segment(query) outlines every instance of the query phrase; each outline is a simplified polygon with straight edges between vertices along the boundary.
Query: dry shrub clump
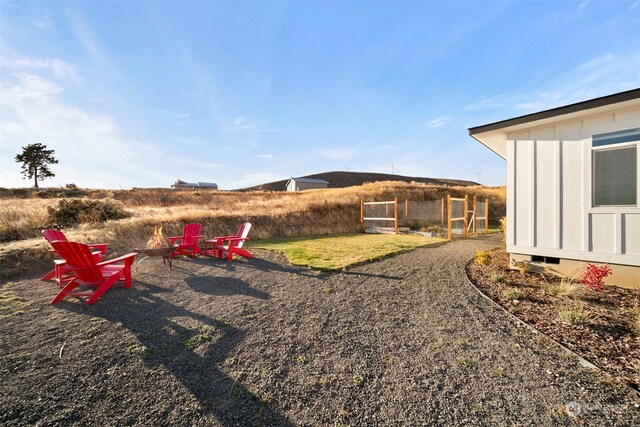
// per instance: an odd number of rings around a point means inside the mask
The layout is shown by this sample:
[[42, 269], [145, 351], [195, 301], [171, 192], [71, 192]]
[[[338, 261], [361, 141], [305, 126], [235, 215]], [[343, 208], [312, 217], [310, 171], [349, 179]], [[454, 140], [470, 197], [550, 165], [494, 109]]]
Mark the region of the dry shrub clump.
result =
[[574, 325], [582, 326], [590, 324], [592, 320], [590, 315], [585, 308], [584, 304], [578, 304], [580, 305], [568, 306], [560, 310], [558, 314], [561, 320], [567, 323]]
[[563, 298], [568, 298], [579, 299], [585, 297], [587, 293], [587, 291], [585, 287], [572, 278], [562, 278], [561, 282], [554, 284], [550, 284], [544, 287], [545, 292], [553, 296]]
[[99, 223], [111, 220], [117, 220], [129, 217], [130, 215], [123, 207], [121, 203], [109, 199], [101, 200], [79, 199], [61, 199], [55, 207], [47, 206], [48, 221], [51, 226], [55, 226], [62, 227], [88, 223]]
[[481, 250], [476, 250], [475, 259], [475, 263], [479, 265], [489, 265], [491, 260], [491, 251]]

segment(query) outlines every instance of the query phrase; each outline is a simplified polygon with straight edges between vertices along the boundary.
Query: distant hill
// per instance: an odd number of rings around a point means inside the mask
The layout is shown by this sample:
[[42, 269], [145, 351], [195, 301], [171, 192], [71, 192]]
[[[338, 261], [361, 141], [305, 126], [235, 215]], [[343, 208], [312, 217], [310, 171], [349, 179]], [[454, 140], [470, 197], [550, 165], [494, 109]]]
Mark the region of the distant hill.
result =
[[[470, 181], [438, 178], [413, 177], [391, 174], [358, 172], [333, 171], [329, 172], [307, 175], [299, 178], [323, 179], [329, 182], [329, 188], [341, 188], [353, 186], [358, 186], [368, 182], [389, 181], [415, 182], [440, 185], [463, 186], [467, 186], [478, 185], [478, 183]], [[282, 180], [241, 189], [236, 191], [286, 191], [286, 184], [288, 180]]]

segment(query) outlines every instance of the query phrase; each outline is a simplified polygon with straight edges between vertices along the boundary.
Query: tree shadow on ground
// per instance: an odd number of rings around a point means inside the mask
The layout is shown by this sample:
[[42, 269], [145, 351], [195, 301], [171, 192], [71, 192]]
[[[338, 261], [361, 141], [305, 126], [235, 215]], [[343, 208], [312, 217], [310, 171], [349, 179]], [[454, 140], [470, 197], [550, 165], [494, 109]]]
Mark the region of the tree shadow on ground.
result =
[[[188, 259], [193, 263], [222, 269], [229, 272], [235, 272], [242, 268], [255, 269], [263, 273], [279, 272], [291, 274], [323, 280], [333, 275], [340, 274], [377, 278], [391, 280], [404, 280], [404, 277], [350, 270], [350, 268], [359, 267], [380, 260], [366, 261], [347, 267], [348, 269], [332, 271], [324, 271], [302, 266], [286, 265], [255, 257], [251, 259], [240, 259], [229, 262], [225, 259], [220, 259], [209, 257], [204, 258]], [[195, 277], [201, 277], [183, 267], [176, 267], [174, 263], [174, 268]], [[390, 254], [387, 258], [400, 255], [403, 253]]]
[[242, 295], [265, 300], [270, 299], [270, 294], [252, 287], [244, 281], [238, 279], [227, 277], [217, 277], [193, 275], [186, 278], [186, 284], [195, 291], [211, 295], [223, 296], [238, 295]]
[[238, 268], [253, 268], [265, 273], [274, 272], [281, 272], [303, 276], [322, 280], [333, 275], [340, 274], [359, 276], [373, 277], [394, 280], [403, 280], [403, 277], [378, 274], [347, 270], [325, 271], [317, 270], [306, 267], [289, 265], [287, 266], [262, 259], [254, 258], [236, 266], [231, 263], [216, 265], [228, 271], [234, 271]]
[[[203, 411], [213, 415], [225, 426], [248, 425], [269, 425], [288, 426], [292, 425], [284, 416], [272, 410], [269, 404], [262, 400], [238, 382], [238, 378], [232, 378], [217, 367], [244, 338], [245, 334], [243, 330], [213, 318], [185, 309], [165, 300], [162, 294], [173, 293], [164, 288], [136, 279], [133, 285], [135, 292], [109, 292], [110, 302], [102, 301], [89, 308], [83, 304], [62, 302], [57, 306], [84, 315], [90, 309], [92, 316], [103, 318], [114, 324], [118, 323], [133, 333], [141, 343], [140, 356], [149, 367], [163, 366], [197, 398]], [[243, 289], [249, 287], [235, 282], [229, 285], [231, 290], [238, 288]], [[265, 298], [269, 296], [258, 293], [250, 296]]]
[[302, 267], [289, 265], [289, 266], [258, 258], [253, 258], [240, 264], [234, 265], [234, 262], [223, 261], [215, 266], [219, 267], [229, 271], [233, 271], [239, 267], [256, 269], [262, 272], [268, 273], [269, 272], [280, 272], [299, 275], [301, 276], [315, 278], [319, 276], [318, 272]]

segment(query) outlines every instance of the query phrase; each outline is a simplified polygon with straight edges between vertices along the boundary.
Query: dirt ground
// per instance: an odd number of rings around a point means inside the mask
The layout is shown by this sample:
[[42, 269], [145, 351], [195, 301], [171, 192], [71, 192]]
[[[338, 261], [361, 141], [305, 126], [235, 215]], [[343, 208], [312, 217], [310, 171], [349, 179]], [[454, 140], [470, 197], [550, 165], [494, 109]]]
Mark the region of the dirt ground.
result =
[[0, 425], [188, 425], [217, 426], [362, 425], [637, 425], [640, 415], [636, 400], [600, 374], [582, 367], [556, 345], [521, 326], [477, 293], [467, 282], [463, 270], [476, 249], [486, 249], [499, 245], [494, 237], [429, 246], [336, 273], [326, 273], [290, 266], [282, 255], [255, 249], [256, 259], [227, 262], [207, 258], [175, 260], [173, 272], [156, 259], [145, 260], [134, 273], [133, 288], [114, 287], [92, 306], [70, 299], [53, 306], [47, 303], [57, 292], [54, 284], [38, 282], [36, 275], [0, 285]]

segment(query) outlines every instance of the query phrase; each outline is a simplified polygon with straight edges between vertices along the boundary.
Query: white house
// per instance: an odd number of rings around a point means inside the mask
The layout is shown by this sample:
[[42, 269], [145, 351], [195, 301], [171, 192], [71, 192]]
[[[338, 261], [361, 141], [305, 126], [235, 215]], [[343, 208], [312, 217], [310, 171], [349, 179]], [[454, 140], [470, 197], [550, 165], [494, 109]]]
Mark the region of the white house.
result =
[[297, 178], [290, 178], [286, 185], [288, 191], [298, 191], [314, 189], [322, 189], [328, 187], [329, 182], [321, 179]]
[[632, 90], [468, 129], [470, 135], [507, 161], [507, 250], [511, 253], [512, 261], [531, 261], [565, 274], [577, 274], [585, 262], [608, 263], [614, 271], [607, 283], [640, 288], [640, 89]]

